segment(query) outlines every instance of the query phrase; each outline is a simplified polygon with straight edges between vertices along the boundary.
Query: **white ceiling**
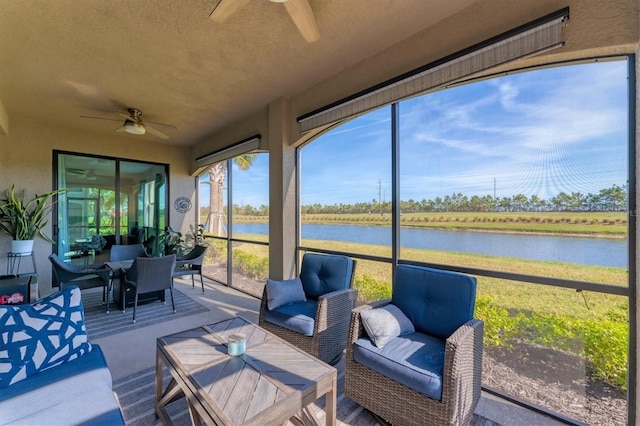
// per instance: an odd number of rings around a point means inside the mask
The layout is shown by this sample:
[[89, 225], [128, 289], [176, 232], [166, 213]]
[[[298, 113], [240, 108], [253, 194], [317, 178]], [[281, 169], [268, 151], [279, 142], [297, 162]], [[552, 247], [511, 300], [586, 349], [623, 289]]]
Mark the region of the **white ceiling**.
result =
[[[253, 0], [224, 23], [215, 23], [209, 17], [218, 0], [0, 0], [0, 101], [9, 116], [24, 116], [61, 126], [111, 134], [122, 122], [84, 119], [83, 115], [117, 119], [116, 111], [125, 112], [127, 107], [140, 108], [144, 120], [173, 124], [177, 129], [158, 126], [171, 138], [165, 141], [149, 133], [140, 137], [157, 142], [189, 146], [280, 97], [294, 95], [476, 2], [471, 0], [309, 0], [320, 31], [320, 40], [307, 44], [282, 5], [265, 0]], [[118, 133], [121, 137], [140, 138], [126, 133]]]

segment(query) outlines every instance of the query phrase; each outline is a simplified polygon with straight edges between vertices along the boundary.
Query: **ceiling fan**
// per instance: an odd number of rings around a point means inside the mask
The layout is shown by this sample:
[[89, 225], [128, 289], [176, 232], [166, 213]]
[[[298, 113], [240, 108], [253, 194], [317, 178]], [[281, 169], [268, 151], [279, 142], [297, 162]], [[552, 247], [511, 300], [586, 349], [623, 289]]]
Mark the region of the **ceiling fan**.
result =
[[[141, 119], [142, 112], [138, 109], [134, 108], [127, 108], [128, 114], [116, 111], [115, 113], [125, 119], [122, 126], [115, 130], [118, 132], [126, 132], [135, 135], [143, 135], [147, 132], [163, 139], [167, 139], [170, 137], [163, 132], [151, 126], [150, 124], [158, 125], [176, 129], [176, 127], [170, 124], [145, 121]], [[81, 118], [97, 119], [115, 121], [121, 121], [121, 119], [116, 119], [100, 117], [86, 116], [81, 116]]]
[[[320, 35], [316, 20], [312, 9], [308, 0], [269, 0], [276, 3], [283, 3], [287, 11], [298, 29], [307, 42], [311, 43], [319, 39]], [[219, 0], [209, 17], [215, 22], [222, 23], [247, 4], [251, 0]]]
[[94, 169], [69, 168], [66, 168], [65, 171], [66, 174], [83, 178], [87, 180], [90, 180], [95, 181], [97, 178], [97, 176]]

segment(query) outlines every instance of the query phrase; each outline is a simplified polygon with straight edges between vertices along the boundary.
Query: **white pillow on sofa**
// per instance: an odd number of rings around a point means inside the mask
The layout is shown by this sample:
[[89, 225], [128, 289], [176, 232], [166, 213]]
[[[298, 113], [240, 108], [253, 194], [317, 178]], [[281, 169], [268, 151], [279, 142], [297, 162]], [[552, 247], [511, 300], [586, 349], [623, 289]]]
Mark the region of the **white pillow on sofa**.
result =
[[387, 343], [398, 336], [415, 332], [415, 328], [407, 316], [396, 306], [391, 303], [381, 308], [360, 311], [360, 314], [363, 325], [369, 337], [376, 347], [381, 348]]

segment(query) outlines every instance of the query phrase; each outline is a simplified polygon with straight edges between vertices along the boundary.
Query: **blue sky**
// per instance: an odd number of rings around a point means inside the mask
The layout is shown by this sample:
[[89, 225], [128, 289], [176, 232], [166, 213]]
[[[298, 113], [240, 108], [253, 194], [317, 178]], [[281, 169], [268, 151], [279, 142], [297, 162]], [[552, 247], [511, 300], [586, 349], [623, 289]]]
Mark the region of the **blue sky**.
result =
[[[431, 199], [459, 192], [468, 196], [494, 195], [498, 197], [510, 197], [520, 193], [548, 199], [561, 192], [597, 193], [601, 189], [626, 184], [627, 164], [627, 61], [615, 61], [552, 68], [510, 75], [420, 96], [400, 103], [400, 153], [401, 199]], [[304, 147], [302, 151], [302, 204], [348, 204], [382, 199], [388, 201], [391, 196], [390, 106], [362, 116], [332, 130]], [[234, 172], [234, 204], [268, 205], [268, 156], [260, 154], [250, 170]]]

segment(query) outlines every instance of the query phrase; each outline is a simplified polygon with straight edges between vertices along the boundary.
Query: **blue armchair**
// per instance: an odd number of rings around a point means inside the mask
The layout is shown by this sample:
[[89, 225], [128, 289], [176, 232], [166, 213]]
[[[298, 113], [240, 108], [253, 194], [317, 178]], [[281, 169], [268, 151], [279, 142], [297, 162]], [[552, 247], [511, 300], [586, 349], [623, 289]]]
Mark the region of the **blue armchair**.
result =
[[300, 276], [292, 280], [280, 281], [268, 280], [263, 294], [259, 316], [259, 325], [323, 361], [329, 363], [334, 363], [343, 354], [347, 341], [350, 313], [355, 306], [357, 298], [357, 290], [352, 288], [355, 272], [356, 262], [347, 256], [306, 253], [303, 258]]
[[482, 353], [483, 347], [483, 322], [473, 318], [475, 305], [476, 279], [463, 274], [409, 265], [398, 265], [394, 271], [395, 277], [392, 298], [359, 307], [352, 311], [346, 360], [345, 395], [392, 424], [415, 425], [465, 425], [470, 423], [481, 392]]

